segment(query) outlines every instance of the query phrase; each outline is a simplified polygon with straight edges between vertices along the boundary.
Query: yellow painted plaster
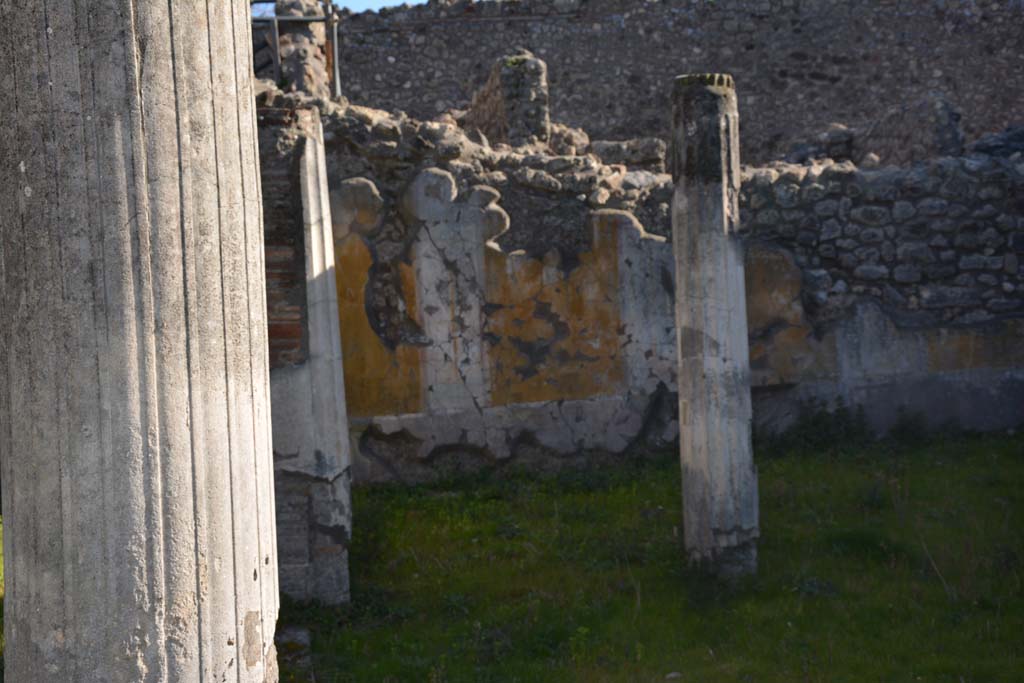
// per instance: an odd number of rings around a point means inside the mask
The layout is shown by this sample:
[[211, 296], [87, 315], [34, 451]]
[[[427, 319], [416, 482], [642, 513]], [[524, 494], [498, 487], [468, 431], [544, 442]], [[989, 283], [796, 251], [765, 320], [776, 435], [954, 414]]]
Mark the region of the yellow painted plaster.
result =
[[621, 353], [618, 258], [618, 221], [598, 219], [595, 223], [593, 249], [580, 255], [581, 264], [567, 274], [557, 266], [557, 258], [547, 258], [545, 262], [515, 254], [509, 255], [493, 249], [486, 250], [486, 294], [488, 302], [497, 307], [486, 319], [485, 329], [493, 343], [487, 343], [492, 405], [579, 399], [623, 392], [626, 375], [625, 359]]
[[[365, 290], [372, 261], [370, 250], [361, 235], [351, 234], [335, 244], [337, 288], [348, 414], [354, 418], [420, 412], [422, 408], [421, 351], [417, 347], [401, 346], [394, 350], [385, 346], [370, 325], [365, 308]], [[403, 264], [400, 271], [403, 293], [410, 311], [416, 311], [416, 297], [415, 280], [412, 268]]]

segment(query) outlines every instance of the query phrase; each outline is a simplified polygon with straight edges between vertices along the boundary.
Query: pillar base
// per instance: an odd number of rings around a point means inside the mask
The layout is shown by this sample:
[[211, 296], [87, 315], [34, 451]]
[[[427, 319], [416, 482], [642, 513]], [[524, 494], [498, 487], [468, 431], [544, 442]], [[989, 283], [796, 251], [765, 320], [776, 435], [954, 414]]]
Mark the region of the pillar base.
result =
[[689, 552], [689, 561], [691, 565], [704, 572], [726, 581], [731, 581], [756, 574], [758, 553], [756, 538], [741, 543], [723, 548], [712, 556], [704, 555], [694, 551]]

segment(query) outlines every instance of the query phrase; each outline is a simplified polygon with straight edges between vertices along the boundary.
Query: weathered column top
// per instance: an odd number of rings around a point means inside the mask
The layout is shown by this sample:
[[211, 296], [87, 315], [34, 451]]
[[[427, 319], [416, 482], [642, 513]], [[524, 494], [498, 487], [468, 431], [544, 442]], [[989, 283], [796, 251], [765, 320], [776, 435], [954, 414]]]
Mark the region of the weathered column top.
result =
[[674, 86], [677, 93], [685, 88], [696, 85], [715, 87], [726, 89], [735, 89], [735, 83], [732, 75], [724, 73], [703, 73], [699, 74], [685, 74], [677, 76], [674, 81]]
[[675, 182], [718, 183], [724, 179], [738, 189], [739, 179], [738, 136], [738, 112], [734, 78], [730, 74], [722, 73], [681, 74], [674, 79], [672, 96], [673, 106], [673, 131], [671, 161], [671, 171]]

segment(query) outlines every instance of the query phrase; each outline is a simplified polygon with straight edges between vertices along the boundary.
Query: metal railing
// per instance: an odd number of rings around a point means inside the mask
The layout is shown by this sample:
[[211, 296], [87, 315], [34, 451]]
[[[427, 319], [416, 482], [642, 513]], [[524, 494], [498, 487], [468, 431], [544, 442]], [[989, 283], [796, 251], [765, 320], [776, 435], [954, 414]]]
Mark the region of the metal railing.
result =
[[[330, 0], [322, 0], [325, 12], [325, 16], [283, 16], [251, 17], [254, 30], [259, 25], [271, 25], [271, 47], [274, 70], [274, 84], [280, 83], [281, 75], [280, 40], [280, 23], [324, 23], [330, 27], [330, 50], [332, 78], [332, 91], [335, 98], [341, 98], [338, 26], [340, 19], [337, 9]], [[273, 4], [273, 0], [250, 0], [250, 5]]]

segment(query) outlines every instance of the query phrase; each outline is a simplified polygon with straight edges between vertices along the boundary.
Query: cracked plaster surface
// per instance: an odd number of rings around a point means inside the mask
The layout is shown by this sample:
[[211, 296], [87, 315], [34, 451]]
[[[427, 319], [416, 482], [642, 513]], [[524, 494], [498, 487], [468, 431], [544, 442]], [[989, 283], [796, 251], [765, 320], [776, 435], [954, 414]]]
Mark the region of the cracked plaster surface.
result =
[[[581, 254], [582, 265], [567, 272], [552, 249], [539, 260], [522, 251], [504, 252], [498, 243], [509, 227], [509, 217], [500, 205], [500, 192], [478, 184], [460, 195], [452, 173], [429, 167], [414, 178], [399, 199], [399, 212], [415, 234], [409, 251], [415, 286], [415, 318], [427, 341], [419, 345], [422, 388], [419, 409], [411, 413], [364, 416], [356, 420], [382, 436], [404, 434], [416, 442], [416, 456], [427, 461], [439, 450], [454, 444], [481, 451], [496, 462], [510, 458], [523, 440], [561, 454], [597, 449], [615, 453], [627, 449], [646, 427], [650, 404], [659, 387], [674, 384], [674, 352], [671, 299], [671, 249], [663, 237], [647, 234], [632, 215], [619, 211], [598, 211], [588, 220], [592, 249]], [[378, 195], [361, 180], [337, 201], [348, 207]], [[663, 441], [673, 440], [675, 424], [669, 420], [655, 437]], [[344, 239], [353, 226], [349, 220], [340, 231]], [[357, 216], [357, 209], [339, 215]], [[588, 313], [596, 306], [601, 316]]]

